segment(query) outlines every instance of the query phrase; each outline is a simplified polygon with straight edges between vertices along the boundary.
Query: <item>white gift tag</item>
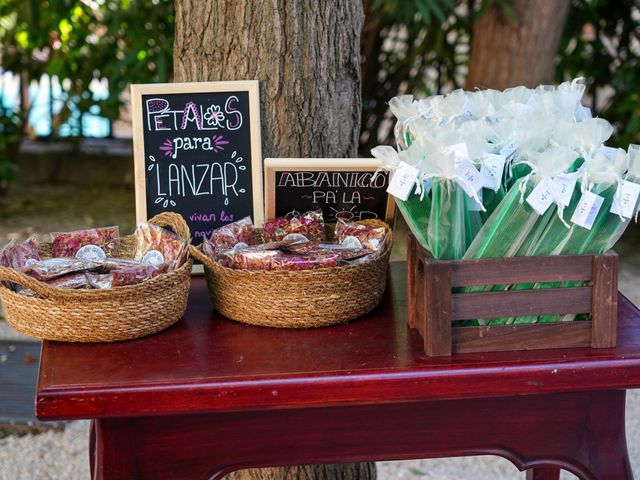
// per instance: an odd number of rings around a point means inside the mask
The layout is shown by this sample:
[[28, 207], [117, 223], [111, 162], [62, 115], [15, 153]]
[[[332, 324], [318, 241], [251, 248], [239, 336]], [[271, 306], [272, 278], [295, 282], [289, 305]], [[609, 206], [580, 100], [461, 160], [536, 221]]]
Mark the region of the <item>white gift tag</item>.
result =
[[575, 187], [577, 178], [563, 175], [558, 176], [554, 177], [553, 181], [554, 181], [557, 187], [559, 194], [559, 200], [561, 204], [565, 207], [569, 206]]
[[505, 155], [493, 154], [486, 154], [483, 158], [480, 171], [483, 176], [484, 182], [484, 187], [497, 191], [501, 185], [506, 159]]
[[500, 148], [499, 153], [499, 154], [504, 156], [507, 159], [514, 155], [518, 147], [514, 141], [510, 141], [502, 147]]
[[460, 179], [464, 179], [464, 181], [458, 180], [458, 183], [463, 189], [468, 196], [472, 197], [476, 192], [482, 188], [483, 184], [483, 178], [473, 163], [468, 159], [458, 164], [453, 173]]
[[551, 205], [554, 199], [551, 188], [549, 184], [550, 180], [546, 179], [539, 182], [534, 188], [530, 194], [526, 199], [527, 203], [540, 215], [543, 215]]
[[414, 188], [416, 179], [419, 173], [418, 169], [404, 162], [400, 162], [399, 166], [391, 178], [386, 192], [404, 201], [408, 199]]
[[625, 218], [631, 218], [635, 215], [636, 208], [640, 194], [640, 185], [629, 181], [621, 181], [619, 184], [615, 194], [610, 212], [617, 215], [620, 215]]
[[603, 197], [586, 190], [582, 195], [574, 213], [571, 218], [571, 222], [582, 227], [590, 230], [592, 227], [598, 213], [604, 201]]
[[447, 146], [443, 150], [446, 155], [447, 154], [453, 153], [455, 160], [455, 168], [462, 162], [469, 159], [469, 155], [466, 143], [461, 143], [455, 144]]

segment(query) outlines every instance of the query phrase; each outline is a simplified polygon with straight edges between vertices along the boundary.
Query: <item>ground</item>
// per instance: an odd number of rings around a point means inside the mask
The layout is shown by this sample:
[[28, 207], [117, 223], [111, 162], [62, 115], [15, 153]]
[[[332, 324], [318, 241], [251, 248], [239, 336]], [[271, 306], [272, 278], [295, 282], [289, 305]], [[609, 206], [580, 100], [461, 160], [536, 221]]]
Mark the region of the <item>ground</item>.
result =
[[[135, 223], [133, 190], [125, 187], [119, 188], [94, 185], [74, 186], [50, 185], [14, 185], [7, 197], [0, 199], [0, 246], [12, 239], [22, 239], [33, 233], [45, 236], [48, 232], [96, 226], [120, 225], [122, 234], [132, 233]], [[30, 480], [34, 479], [71, 480], [83, 480], [89, 478], [87, 448], [88, 422], [72, 422], [61, 427], [46, 431], [12, 428], [0, 429], [0, 480]], [[380, 462], [377, 466], [379, 480], [409, 479], [442, 480], [486, 479], [491, 480], [522, 479], [523, 475], [506, 460], [495, 457], [470, 457], [456, 459]], [[640, 226], [632, 225], [616, 248], [621, 257], [620, 290], [636, 303], [640, 305]], [[640, 391], [633, 391], [628, 394], [627, 431], [631, 460], [636, 476], [640, 476]], [[404, 258], [403, 224], [400, 220], [397, 230], [394, 256], [395, 260]], [[15, 336], [5, 324], [0, 321], [0, 339]], [[563, 479], [577, 478], [563, 472]]]

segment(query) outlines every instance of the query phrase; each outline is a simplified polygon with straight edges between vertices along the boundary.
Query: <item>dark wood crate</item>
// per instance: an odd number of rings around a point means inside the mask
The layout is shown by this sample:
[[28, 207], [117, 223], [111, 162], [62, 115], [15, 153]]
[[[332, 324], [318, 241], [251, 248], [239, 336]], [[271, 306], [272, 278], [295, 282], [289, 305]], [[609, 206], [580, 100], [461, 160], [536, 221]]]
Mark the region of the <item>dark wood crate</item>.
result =
[[[609, 348], [616, 346], [618, 269], [618, 255], [612, 251], [599, 255], [585, 255], [505, 258], [495, 259], [445, 261], [436, 260], [409, 234], [407, 256], [408, 324], [417, 329], [424, 340], [425, 353], [429, 356], [449, 355], [459, 353], [580, 347]], [[483, 326], [453, 327], [452, 320], [555, 314], [574, 314], [591, 313], [590, 321]], [[490, 292], [454, 293], [457, 287], [488, 285], [503, 285], [571, 281], [585, 281], [585, 286]]]

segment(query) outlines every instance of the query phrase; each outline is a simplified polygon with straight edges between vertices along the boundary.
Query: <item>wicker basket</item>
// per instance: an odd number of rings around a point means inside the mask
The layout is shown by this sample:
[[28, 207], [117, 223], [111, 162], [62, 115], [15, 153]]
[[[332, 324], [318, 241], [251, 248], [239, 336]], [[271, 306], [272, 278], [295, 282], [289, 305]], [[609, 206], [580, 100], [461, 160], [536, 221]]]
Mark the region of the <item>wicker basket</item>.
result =
[[[372, 311], [379, 303], [385, 290], [387, 277], [387, 270], [392, 244], [392, 232], [388, 225], [381, 221], [369, 220], [360, 223], [375, 227], [384, 226], [387, 230], [385, 245], [382, 254], [373, 261], [357, 265], [332, 267], [301, 271], [263, 271], [230, 269], [222, 266], [203, 254], [200, 247], [190, 246], [191, 256], [203, 263], [210, 296], [215, 309], [223, 315], [236, 321], [255, 325], [283, 328], [301, 328], [318, 327], [347, 322]], [[331, 235], [333, 229], [328, 230]]]
[[[139, 284], [102, 290], [68, 290], [55, 288], [15, 270], [0, 267], [0, 281], [9, 281], [29, 288], [41, 298], [27, 296], [16, 293], [0, 283], [0, 297], [3, 303], [8, 323], [17, 331], [26, 335], [43, 339], [70, 342], [112, 342], [137, 338], [158, 332], [176, 323], [182, 316], [186, 308], [190, 284], [192, 262], [190, 258], [182, 267]], [[162, 227], [170, 227], [181, 237], [190, 242], [189, 229], [182, 217], [174, 213], [161, 213], [149, 221]], [[124, 257], [133, 257], [135, 235], [130, 235], [121, 239], [121, 249]], [[51, 256], [51, 244], [46, 243], [41, 245], [43, 259]]]

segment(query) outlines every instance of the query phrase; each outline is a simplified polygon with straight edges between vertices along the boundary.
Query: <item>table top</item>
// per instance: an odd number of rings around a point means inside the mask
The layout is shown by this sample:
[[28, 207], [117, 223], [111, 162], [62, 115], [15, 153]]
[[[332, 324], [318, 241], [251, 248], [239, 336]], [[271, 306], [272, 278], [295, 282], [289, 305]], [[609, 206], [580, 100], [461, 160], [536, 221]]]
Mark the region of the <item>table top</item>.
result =
[[533, 351], [463, 354], [450, 357], [425, 357], [420, 335], [406, 326], [406, 297], [405, 266], [403, 262], [391, 264], [389, 287], [381, 303], [373, 313], [347, 324], [310, 330], [273, 329], [246, 325], [228, 320], [213, 312], [203, 277], [194, 277], [188, 307], [183, 319], [165, 332], [137, 340], [107, 344], [80, 344], [43, 342], [35, 413], [41, 420], [96, 418], [303, 407], [536, 394], [541, 393], [640, 387], [640, 311], [621, 295], [619, 303], [618, 347], [614, 349], [561, 349]]

